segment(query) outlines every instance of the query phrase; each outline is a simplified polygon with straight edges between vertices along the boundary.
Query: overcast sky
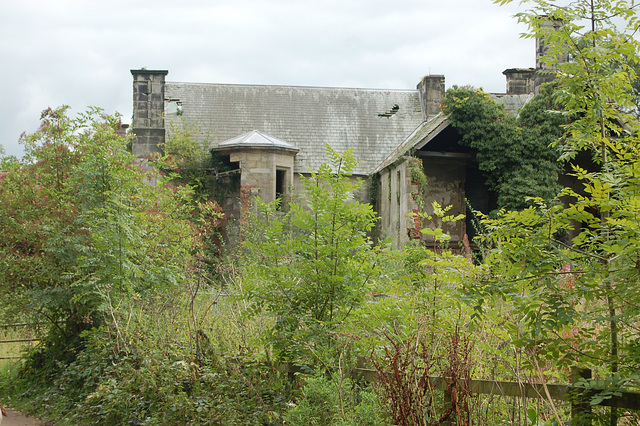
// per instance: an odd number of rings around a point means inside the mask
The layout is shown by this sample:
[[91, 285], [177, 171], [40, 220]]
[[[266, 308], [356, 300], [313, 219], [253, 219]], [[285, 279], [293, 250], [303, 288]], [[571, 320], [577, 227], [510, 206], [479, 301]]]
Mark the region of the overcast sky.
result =
[[19, 134], [36, 130], [42, 109], [67, 104], [77, 113], [89, 106], [100, 106], [110, 113], [121, 112], [124, 123], [130, 123], [132, 112], [132, 77], [129, 70], [140, 68], [169, 70], [168, 81], [404, 89], [413, 89], [425, 74], [445, 74], [447, 87], [469, 84], [493, 92], [505, 92], [505, 79], [501, 72], [510, 67], [535, 67], [535, 42], [519, 36], [526, 28], [511, 16], [520, 10], [517, 2], [500, 8], [490, 0], [131, 0], [0, 0], [0, 71], [4, 95], [0, 104], [0, 143], [8, 154], [22, 156]]

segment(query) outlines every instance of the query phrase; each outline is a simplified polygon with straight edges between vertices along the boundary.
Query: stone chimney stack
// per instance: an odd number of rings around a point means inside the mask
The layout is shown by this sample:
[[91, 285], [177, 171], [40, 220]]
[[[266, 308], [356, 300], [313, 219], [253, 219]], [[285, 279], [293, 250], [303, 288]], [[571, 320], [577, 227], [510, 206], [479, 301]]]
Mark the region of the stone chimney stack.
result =
[[[557, 69], [557, 65], [568, 62], [569, 58], [568, 51], [558, 55], [556, 64], [550, 65], [544, 63], [540, 60], [547, 54], [548, 48], [545, 44], [545, 40], [543, 36], [536, 38], [536, 63], [535, 86], [535, 94], [538, 94], [539, 88], [542, 84], [550, 82], [555, 79], [555, 70]], [[563, 23], [559, 20], [552, 20], [551, 19], [544, 21], [543, 28], [551, 30], [556, 30], [562, 27]]]
[[428, 75], [423, 77], [417, 87], [419, 94], [423, 115], [425, 121], [437, 115], [440, 111], [440, 105], [445, 95], [445, 77], [442, 75]]
[[132, 153], [138, 157], [147, 157], [152, 154], [162, 152], [160, 147], [165, 141], [164, 111], [165, 87], [165, 78], [168, 73], [168, 70], [142, 70], [130, 70], [133, 77], [133, 97], [134, 101], [132, 131], [134, 138], [132, 142]]
[[535, 89], [535, 82], [536, 70], [533, 68], [511, 68], [502, 72], [506, 77], [506, 93], [509, 95], [519, 95], [533, 93]]

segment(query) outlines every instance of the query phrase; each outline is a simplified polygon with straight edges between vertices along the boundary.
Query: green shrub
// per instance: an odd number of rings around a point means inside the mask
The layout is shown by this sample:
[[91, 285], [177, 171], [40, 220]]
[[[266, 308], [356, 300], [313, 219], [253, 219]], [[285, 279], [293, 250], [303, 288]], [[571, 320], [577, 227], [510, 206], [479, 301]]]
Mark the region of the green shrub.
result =
[[305, 377], [304, 386], [296, 402], [287, 412], [284, 417], [286, 423], [294, 425], [327, 426], [333, 425], [348, 426], [373, 426], [390, 425], [375, 393], [361, 389], [349, 379], [344, 379], [341, 386], [336, 380], [326, 375]]

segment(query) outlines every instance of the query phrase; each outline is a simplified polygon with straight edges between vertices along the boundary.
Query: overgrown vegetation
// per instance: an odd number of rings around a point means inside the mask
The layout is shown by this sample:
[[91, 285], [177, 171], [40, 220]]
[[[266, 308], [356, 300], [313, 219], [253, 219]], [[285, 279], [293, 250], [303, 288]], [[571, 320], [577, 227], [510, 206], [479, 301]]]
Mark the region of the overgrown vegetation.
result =
[[5, 298], [3, 309], [6, 318], [22, 318], [26, 312], [50, 325], [41, 344], [29, 359], [42, 373], [51, 374], [57, 361], [71, 362], [83, 347], [82, 332], [108, 321], [108, 313], [124, 299], [135, 297], [148, 297], [157, 292], [167, 290], [183, 279], [188, 269], [192, 253], [198, 246], [189, 220], [190, 210], [183, 201], [190, 195], [184, 188], [148, 185], [143, 181], [150, 178], [133, 166], [133, 158], [123, 148], [123, 142], [115, 133], [117, 118], [103, 115], [98, 109], [92, 109], [74, 119], [68, 117], [65, 108], [43, 111], [41, 130], [31, 135], [24, 135], [25, 158], [4, 176], [0, 193], [0, 220], [3, 231], [0, 237], [0, 280]]
[[351, 150], [341, 155], [328, 148], [327, 152], [332, 163], [322, 165], [318, 172], [303, 180], [305, 191], [305, 205], [292, 201], [286, 214], [281, 214], [277, 208], [278, 203], [267, 205], [258, 201], [259, 214], [255, 221], [257, 239], [249, 237], [245, 243], [246, 254], [259, 262], [245, 262], [244, 277], [252, 282], [252, 289], [248, 296], [258, 313], [268, 312], [276, 321], [271, 339], [281, 359], [310, 363], [325, 362], [325, 351], [340, 348], [339, 342], [335, 341], [340, 324], [348, 320], [350, 314], [362, 304], [369, 287], [369, 282], [377, 272], [376, 250], [367, 234], [375, 224], [375, 213], [370, 205], [350, 199], [351, 194], [359, 188], [360, 183], [353, 183], [348, 179], [356, 163]]
[[198, 129], [181, 120], [171, 122], [166, 143], [161, 147], [163, 155], [157, 155], [151, 158], [153, 164], [172, 185], [188, 188], [192, 193], [188, 200], [192, 204], [194, 217], [192, 221], [198, 226], [198, 240], [202, 244], [196, 257], [199, 263], [199, 267], [209, 276], [215, 276], [217, 270], [221, 269], [221, 258], [224, 242], [222, 233], [223, 223], [225, 216], [221, 206], [227, 196], [227, 190], [216, 180], [216, 173], [223, 170], [225, 166], [221, 164], [215, 153], [206, 149], [193, 135]]
[[[64, 108], [44, 111], [40, 131], [25, 137], [27, 157], [2, 163], [6, 170], [0, 181], [0, 286], [5, 298], [0, 313], [4, 321], [26, 320], [46, 323], [39, 344], [25, 353], [25, 362], [0, 369], [1, 401], [32, 411], [56, 424], [306, 424], [324, 425], [456, 424], [563, 424], [570, 419], [569, 407], [550, 400], [478, 396], [470, 391], [470, 378], [519, 382], [568, 383], [571, 367], [590, 367], [595, 377], [581, 384], [595, 390], [586, 404], [595, 406], [626, 389], [638, 389], [640, 279], [640, 161], [637, 118], [624, 112], [632, 110], [628, 86], [637, 77], [626, 64], [638, 62], [638, 44], [603, 25], [610, 14], [625, 18], [634, 29], [638, 23], [627, 2], [580, 1], [561, 9], [539, 0], [520, 19], [531, 25], [532, 34], [547, 36], [551, 62], [561, 47], [570, 49], [573, 62], [559, 66], [555, 91], [539, 97], [513, 122], [481, 92], [458, 88], [449, 94], [447, 109], [479, 156], [505, 206], [524, 207], [525, 184], [510, 192], [503, 185], [523, 173], [539, 187], [552, 187], [555, 177], [525, 169], [537, 156], [550, 164], [557, 154], [569, 160], [579, 151], [590, 153], [600, 166], [593, 172], [575, 165], [572, 170], [582, 187], [551, 194], [534, 189], [526, 209], [499, 211], [494, 218], [482, 217], [481, 264], [453, 253], [441, 228], [423, 229], [437, 244], [433, 251], [416, 244], [399, 251], [373, 245], [368, 235], [377, 220], [372, 207], [351, 199], [358, 186], [349, 175], [356, 163], [352, 153], [328, 151], [330, 161], [304, 182], [304, 196], [284, 209], [258, 200], [238, 251], [217, 254], [225, 268], [206, 268], [207, 246], [220, 211], [172, 173], [179, 170], [164, 157], [148, 174], [136, 168], [126, 149], [127, 140], [116, 136], [117, 119], [93, 109], [73, 120]], [[596, 424], [637, 424], [637, 413], [596, 408], [592, 417]], [[448, 206], [432, 205], [439, 223], [462, 219], [448, 214]], [[515, 156], [505, 155], [510, 136], [523, 145]], [[564, 27], [543, 26], [542, 15], [563, 20]], [[186, 136], [174, 154], [188, 153], [192, 142]], [[585, 17], [594, 26], [583, 31], [576, 23]], [[562, 126], [557, 117], [572, 118]]]
[[198, 130], [182, 121], [170, 123], [169, 136], [165, 144], [161, 147], [163, 155], [154, 160], [160, 169], [169, 174], [174, 181], [187, 185], [194, 191], [194, 199], [201, 201], [209, 201], [216, 188], [215, 177], [209, 172], [213, 165], [213, 159], [210, 153], [191, 135]]
[[485, 92], [468, 88], [455, 88], [448, 90], [443, 103], [443, 111], [448, 114], [452, 124], [458, 131], [462, 139], [461, 143], [470, 147], [475, 151], [479, 169], [483, 173], [487, 187], [498, 195], [497, 203], [499, 208], [520, 209], [527, 207], [526, 197], [537, 196], [547, 200], [553, 200], [559, 191], [558, 176], [562, 169], [558, 160], [560, 151], [552, 146], [562, 135], [562, 125], [567, 124], [567, 116], [557, 112], [559, 104], [555, 100], [555, 92], [552, 86], [547, 86], [541, 93], [523, 107], [517, 118], [511, 115]]

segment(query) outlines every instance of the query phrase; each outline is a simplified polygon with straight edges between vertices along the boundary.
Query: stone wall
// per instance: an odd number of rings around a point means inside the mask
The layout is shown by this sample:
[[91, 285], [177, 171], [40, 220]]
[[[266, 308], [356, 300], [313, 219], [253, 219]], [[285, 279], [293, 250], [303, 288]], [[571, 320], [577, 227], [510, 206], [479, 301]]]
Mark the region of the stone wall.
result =
[[[444, 232], [450, 235], [452, 243], [457, 243], [462, 241], [466, 232], [466, 225], [464, 220], [453, 223], [443, 223], [438, 218], [433, 215], [432, 202], [436, 201], [443, 207], [452, 206], [447, 215], [456, 215], [466, 213], [465, 192], [465, 162], [454, 159], [446, 159], [430, 158], [425, 168], [425, 173], [428, 183], [424, 195], [424, 208], [425, 212], [433, 217], [430, 223], [422, 224], [431, 228], [442, 228]], [[429, 237], [424, 239], [428, 244], [434, 241]]]
[[377, 207], [380, 218], [381, 239], [390, 239], [393, 247], [401, 248], [407, 243], [415, 228], [415, 221], [410, 215], [417, 207], [412, 194], [411, 178], [407, 160], [401, 160], [395, 164], [381, 171], [378, 176], [378, 194]]
[[[432, 201], [436, 201], [443, 207], [452, 206], [446, 215], [458, 215], [466, 212], [465, 191], [465, 162], [459, 160], [431, 158], [425, 164], [424, 170], [428, 183], [421, 193], [419, 186], [411, 182], [411, 174], [408, 161], [400, 161], [379, 172], [377, 183], [378, 189], [377, 211], [381, 218], [379, 226], [381, 237], [390, 239], [393, 246], [401, 248], [412, 239], [419, 239], [428, 245], [434, 242], [432, 238], [421, 234], [420, 230], [424, 228], [442, 228], [444, 232], [451, 236], [451, 242], [455, 244], [463, 241], [466, 231], [466, 224], [464, 220], [453, 223], [444, 223], [433, 215]], [[423, 212], [433, 217], [431, 220], [417, 218], [411, 213]]]
[[230, 152], [230, 161], [239, 163], [240, 169], [240, 200], [241, 212], [246, 212], [254, 206], [254, 197], [259, 197], [267, 203], [274, 201], [277, 196], [276, 192], [278, 171], [284, 172], [281, 175], [284, 180], [281, 185], [285, 193], [291, 191], [294, 185], [293, 172], [294, 155], [280, 153], [278, 150], [253, 148]]
[[503, 71], [507, 81], [506, 85], [506, 93], [510, 95], [521, 95], [533, 93], [535, 89], [535, 78], [536, 70], [532, 68], [513, 68]]

